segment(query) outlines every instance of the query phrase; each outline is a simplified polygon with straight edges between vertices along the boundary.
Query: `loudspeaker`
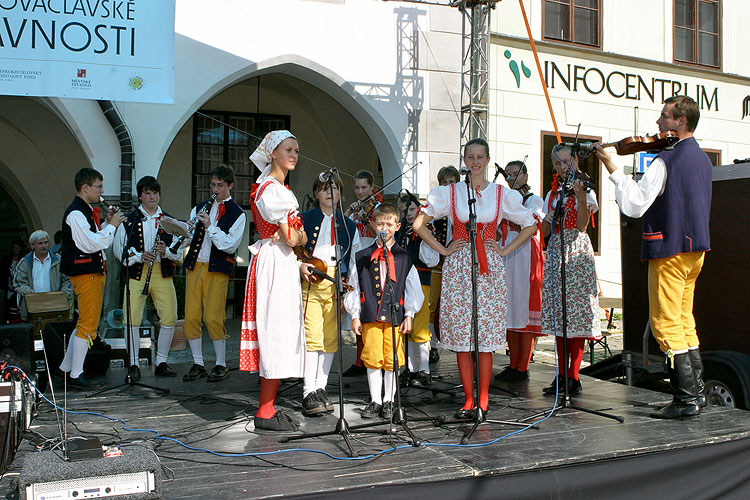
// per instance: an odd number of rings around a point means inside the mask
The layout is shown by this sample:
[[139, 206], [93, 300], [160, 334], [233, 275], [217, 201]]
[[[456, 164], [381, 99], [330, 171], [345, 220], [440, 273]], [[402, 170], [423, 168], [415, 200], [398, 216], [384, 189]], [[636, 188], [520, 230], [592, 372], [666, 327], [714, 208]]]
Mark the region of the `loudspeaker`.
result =
[[[61, 322], [51, 322], [46, 324], [43, 333], [43, 339], [49, 365], [48, 368], [53, 375], [62, 376], [62, 373], [59, 368], [65, 356], [65, 348], [76, 325], [76, 321], [63, 321]], [[103, 341], [97, 336], [92, 347], [89, 349], [84, 362], [84, 371], [87, 375], [96, 376], [105, 375], [109, 368], [109, 362], [111, 358], [111, 347]]]
[[33, 377], [36, 367], [34, 353], [33, 328], [31, 324], [27, 323], [16, 324], [0, 326], [0, 363], [9, 363], [17, 366], [23, 370], [29, 377]]

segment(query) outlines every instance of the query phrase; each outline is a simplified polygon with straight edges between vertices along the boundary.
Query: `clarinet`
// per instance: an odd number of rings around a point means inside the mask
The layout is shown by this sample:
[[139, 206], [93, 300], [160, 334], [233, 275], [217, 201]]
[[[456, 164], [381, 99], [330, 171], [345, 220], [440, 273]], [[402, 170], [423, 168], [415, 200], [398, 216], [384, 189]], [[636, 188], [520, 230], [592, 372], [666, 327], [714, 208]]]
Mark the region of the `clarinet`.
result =
[[[150, 281], [153, 269], [154, 261], [150, 261], [146, 264], [148, 265], [148, 270], [144, 286], [141, 295], [145, 296], [149, 295], [149, 289]], [[155, 253], [157, 246], [160, 241], [160, 234], [157, 232], [152, 250], [152, 253]]]
[[[204, 213], [208, 212], [217, 195], [213, 194], [206, 204], [197, 212], [195, 217], [188, 222], [189, 225], [194, 226], [198, 221], [198, 216], [200, 213]], [[186, 239], [186, 236], [180, 235], [175, 238], [174, 244], [168, 249], [173, 253], [177, 253], [177, 252], [182, 244]], [[195, 232], [195, 229], [193, 229], [193, 236]]]
[[118, 212], [121, 210], [117, 207], [115, 207], [109, 203], [102, 197], [100, 196], [99, 202], [109, 211], [112, 213]]

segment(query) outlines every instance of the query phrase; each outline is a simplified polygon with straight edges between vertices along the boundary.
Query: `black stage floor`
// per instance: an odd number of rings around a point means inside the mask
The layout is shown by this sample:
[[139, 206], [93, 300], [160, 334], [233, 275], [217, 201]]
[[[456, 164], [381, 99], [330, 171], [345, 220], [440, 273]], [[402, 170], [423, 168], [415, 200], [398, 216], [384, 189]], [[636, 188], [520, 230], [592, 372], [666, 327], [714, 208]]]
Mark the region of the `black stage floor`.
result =
[[[169, 388], [171, 393], [165, 396], [133, 386], [87, 399], [80, 391], [67, 393], [69, 410], [90, 411], [126, 421], [127, 425], [95, 415], [79, 414], [69, 416], [68, 429], [72, 436], [98, 436], [104, 444], [150, 440], [163, 466], [163, 498], [225, 499], [290, 497], [427, 498], [628, 498], [750, 498], [750, 412], [713, 407], [694, 420], [660, 421], [649, 418], [647, 413], [670, 398], [663, 394], [582, 376], [584, 392], [573, 400], [578, 405], [624, 417], [625, 423], [569, 409], [546, 419], [555, 398], [543, 396], [541, 390], [553, 377], [553, 368], [535, 363], [530, 381], [502, 386], [514, 393], [491, 389], [490, 419], [524, 420], [539, 412], [537, 429], [494, 424], [481, 425], [467, 446], [459, 446], [465, 425], [414, 421], [409, 424], [423, 446], [411, 447], [404, 432], [389, 436], [354, 433], [352, 443], [359, 457], [348, 458], [346, 445], [339, 435], [280, 444], [280, 434], [254, 430], [252, 420], [258, 402], [258, 375], [234, 372], [222, 383], [153, 378], [151, 366], [143, 369], [143, 382]], [[460, 389], [454, 396], [411, 387], [402, 393], [409, 417], [450, 417], [463, 401]], [[301, 384], [283, 383], [278, 405], [301, 423], [300, 433], [332, 430], [338, 419], [333, 415], [305, 419], [300, 412]], [[345, 418], [351, 427], [365, 422], [356, 411], [367, 402], [366, 378], [345, 378]], [[30, 440], [25, 438], [9, 473], [0, 484], [0, 495], [16, 499], [11, 482], [27, 455], [35, 451]], [[458, 381], [454, 355], [444, 351], [441, 362], [432, 369], [443, 378], [433, 386], [446, 389]], [[53, 439], [57, 434], [56, 419], [50, 405], [43, 403], [31, 429]], [[124, 379], [124, 369], [111, 369], [106, 382], [116, 384]], [[507, 357], [495, 354], [495, 373], [507, 363]], [[337, 376], [332, 373], [329, 394], [337, 394]], [[181, 375], [189, 366], [174, 365]]]

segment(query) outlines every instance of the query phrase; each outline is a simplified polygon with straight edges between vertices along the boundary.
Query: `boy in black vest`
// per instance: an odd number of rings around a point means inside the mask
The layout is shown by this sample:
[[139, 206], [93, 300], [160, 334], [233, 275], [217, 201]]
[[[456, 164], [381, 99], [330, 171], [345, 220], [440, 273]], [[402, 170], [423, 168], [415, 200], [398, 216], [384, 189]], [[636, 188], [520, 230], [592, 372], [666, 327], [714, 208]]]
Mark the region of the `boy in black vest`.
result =
[[105, 257], [103, 251], [112, 244], [116, 228], [124, 219], [120, 212], [110, 212], [107, 216], [108, 224], [100, 220], [99, 208], [92, 208], [91, 204], [99, 201], [103, 191], [103, 175], [93, 168], [83, 168], [77, 172], [75, 178], [76, 196], [64, 213], [62, 223], [61, 272], [70, 277], [78, 303], [79, 315], [75, 329], [71, 335], [66, 354], [60, 368], [66, 375], [68, 384], [75, 387], [89, 388], [99, 385], [86, 378], [83, 372], [83, 365], [88, 348], [96, 337], [103, 300], [105, 281]]
[[[142, 205], [126, 215], [126, 223], [120, 226], [116, 232], [113, 252], [118, 259], [122, 259], [123, 249], [127, 249], [128, 257], [122, 268], [122, 279], [129, 279], [131, 317], [130, 348], [130, 374], [134, 381], [140, 380], [140, 371], [138, 366], [139, 332], [146, 296], [150, 294], [158, 314], [160, 323], [155, 372], [156, 376], [173, 377], [178, 375], [166, 364], [177, 319], [177, 299], [172, 277], [174, 273], [174, 262], [180, 260], [180, 256], [169, 250], [173, 236], [160, 228], [159, 221], [163, 216], [172, 217], [159, 207], [160, 195], [160, 183], [152, 176], [145, 176], [137, 182], [137, 193]], [[149, 264], [151, 270], [147, 295], [142, 293], [149, 274]]]
[[[190, 220], [198, 219], [184, 264], [187, 269], [185, 307], [185, 332], [193, 357], [194, 363], [189, 372], [183, 377], [183, 381], [191, 381], [208, 376], [209, 383], [227, 379], [225, 313], [227, 289], [235, 261], [235, 253], [241, 241], [245, 226], [246, 216], [243, 210], [231, 197], [234, 180], [234, 170], [230, 167], [221, 165], [212, 170], [210, 184], [212, 193], [216, 195], [215, 200], [200, 203], [191, 211]], [[201, 318], [205, 324], [215, 349], [216, 363], [210, 375], [204, 367], [201, 336], [202, 332]]]
[[[360, 414], [364, 418], [372, 418], [378, 415], [382, 418], [390, 420], [393, 413], [393, 397], [395, 393], [394, 355], [391, 325], [399, 325], [396, 335], [396, 349], [399, 367], [404, 365], [403, 345], [401, 335], [411, 333], [413, 317], [421, 309], [424, 299], [418, 274], [408, 253], [395, 243], [394, 234], [400, 227], [398, 209], [390, 203], [383, 203], [374, 210], [373, 221], [379, 236], [372, 245], [356, 253], [354, 269], [350, 270], [350, 283], [354, 289], [345, 296], [345, 308], [352, 317], [352, 330], [363, 338], [364, 345], [361, 358], [366, 368], [371, 401]], [[385, 396], [380, 395], [385, 379]]]
[[643, 217], [643, 234], [641, 259], [649, 262], [649, 311], [651, 330], [661, 349], [667, 356], [668, 370], [674, 397], [670, 404], [651, 414], [653, 418], [671, 419], [696, 416], [706, 404], [704, 384], [702, 377], [703, 368], [695, 322], [692, 311], [695, 283], [703, 264], [705, 252], [710, 249], [709, 225], [712, 183], [712, 166], [708, 157], [700, 148], [693, 135], [700, 117], [698, 105], [691, 97], [675, 96], [666, 99], [657, 123], [661, 132], [675, 131], [680, 140], [673, 147], [661, 151], [638, 183], [615, 168], [610, 156], [597, 144], [596, 154], [611, 174], [610, 178], [615, 184], [616, 199], [623, 214], [632, 217]]

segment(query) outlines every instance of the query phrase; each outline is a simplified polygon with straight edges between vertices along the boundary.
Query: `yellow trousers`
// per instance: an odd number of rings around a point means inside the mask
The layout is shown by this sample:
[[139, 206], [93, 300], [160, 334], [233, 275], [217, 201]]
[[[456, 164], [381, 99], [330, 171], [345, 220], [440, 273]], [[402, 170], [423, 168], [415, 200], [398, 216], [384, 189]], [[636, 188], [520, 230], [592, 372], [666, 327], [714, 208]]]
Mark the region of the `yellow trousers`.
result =
[[[388, 371], [393, 370], [393, 347], [391, 325], [390, 323], [364, 323], [362, 327], [362, 338], [364, 345], [361, 356], [361, 358], [366, 368], [375, 369], [384, 369]], [[399, 326], [395, 325], [396, 343], [399, 366], [404, 366], [405, 361], [402, 335], [398, 331]]]
[[102, 274], [95, 273], [72, 276], [69, 277], [78, 301], [79, 316], [76, 325], [76, 336], [83, 339], [94, 339], [96, 336], [102, 309], [106, 277]]
[[699, 345], [695, 321], [692, 311], [695, 283], [704, 262], [704, 252], [691, 252], [649, 261], [648, 284], [650, 325], [654, 336], [663, 352], [685, 350]]
[[[172, 277], [163, 278], [161, 272], [161, 266], [158, 262], [153, 265], [152, 275], [149, 285], [149, 293], [156, 309], [162, 326], [175, 326], [177, 319], [177, 299]], [[129, 279], [130, 294], [131, 322], [132, 326], [141, 326], [143, 310], [147, 296], [142, 294], [146, 279], [148, 268], [145, 264], [139, 280]], [[126, 306], [124, 302], [122, 311], [126, 311]]]
[[201, 338], [201, 318], [204, 322], [212, 340], [223, 340], [227, 338], [225, 326], [225, 319], [226, 299], [229, 280], [229, 276], [224, 273], [208, 271], [208, 263], [195, 263], [195, 269], [187, 271], [185, 299], [185, 317], [184, 330], [187, 339]]
[[[413, 318], [413, 325], [412, 330], [407, 339], [413, 342], [419, 343], [428, 342], [431, 338], [431, 333], [429, 328], [430, 320], [430, 303], [426, 299], [420, 309]], [[430, 297], [431, 287], [427, 285], [421, 285], [422, 291], [425, 298]]]
[[435, 314], [440, 296], [442, 280], [442, 267], [439, 271], [433, 268], [431, 272], [431, 279], [430, 294], [424, 297], [429, 297], [429, 315], [430, 323], [435, 324], [438, 320]]
[[[306, 351], [311, 352], [321, 352], [332, 353], [337, 351], [337, 341], [336, 302], [334, 298], [334, 284], [326, 279], [317, 284], [312, 284], [302, 281], [302, 301], [304, 312], [304, 318], [306, 342]], [[335, 267], [328, 267], [327, 273], [333, 277], [335, 271]]]

